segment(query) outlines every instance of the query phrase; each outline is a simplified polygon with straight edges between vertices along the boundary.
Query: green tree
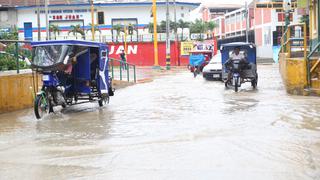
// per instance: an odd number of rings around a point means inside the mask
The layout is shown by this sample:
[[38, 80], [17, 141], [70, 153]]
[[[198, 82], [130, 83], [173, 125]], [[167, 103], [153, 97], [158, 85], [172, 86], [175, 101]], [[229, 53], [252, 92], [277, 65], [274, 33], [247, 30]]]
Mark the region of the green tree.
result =
[[[5, 51], [0, 53], [0, 71], [7, 70], [13, 70], [17, 69], [16, 59], [15, 55], [16, 51], [16, 48], [15, 43], [9, 43], [11, 44], [7, 44]], [[22, 46], [19, 46], [19, 52], [18, 50], [19, 58], [19, 67], [20, 69], [24, 69], [29, 68], [29, 67], [25, 61], [21, 61], [25, 58], [31, 59], [31, 54], [30, 50], [22, 48]]]
[[135, 31], [138, 36], [138, 30], [136, 26], [136, 25], [130, 23], [128, 26], [128, 33], [131, 37], [131, 41], [132, 41], [132, 37]]
[[75, 27], [75, 25], [71, 25], [71, 29], [68, 33], [68, 34], [72, 33], [77, 39], [77, 34], [80, 34], [83, 40], [84, 38], [85, 40], [85, 34], [83, 30], [80, 25], [76, 25]]
[[[175, 32], [175, 33], [177, 32], [178, 24], [179, 23], [176, 23], [170, 20], [169, 24], [170, 30], [170, 32]], [[159, 32], [164, 33], [166, 32], [166, 21], [162, 20], [164, 21], [161, 21], [159, 27], [160, 27]]]
[[[101, 31], [97, 25], [94, 25], [94, 33], [99, 32], [100, 35], [101, 33]], [[87, 34], [90, 30], [91, 33], [92, 29], [92, 25], [93, 24], [89, 23], [90, 28], [86, 30]]]
[[124, 27], [120, 24], [115, 24], [117, 25], [113, 25], [112, 30], [112, 32], [116, 31], [116, 42], [118, 42], [118, 39], [120, 35], [120, 33], [124, 31], [123, 28]]
[[161, 33], [165, 33], [166, 31], [166, 21], [161, 21], [160, 23], [160, 27], [159, 32]]
[[14, 26], [11, 30], [11, 31], [7, 33], [3, 33], [0, 35], [0, 39], [11, 40], [18, 40], [18, 30], [16, 26]]
[[[148, 29], [149, 34], [150, 33], [153, 33], [154, 31], [154, 27], [152, 26], [154, 26], [152, 22], [149, 23], [149, 24], [144, 27], [144, 29]], [[160, 33], [160, 27], [161, 26], [157, 25], [157, 32]]]
[[11, 33], [11, 37], [9, 38], [16, 40], [18, 40], [18, 29], [15, 25], [13, 28], [13, 30], [12, 28], [10, 35]]
[[[179, 23], [176, 23], [170, 20], [169, 25], [170, 28], [170, 32], [175, 32], [175, 33], [177, 32], [178, 24]], [[160, 22], [159, 28], [159, 32], [161, 33], [165, 33], [166, 31], [166, 20], [165, 22], [164, 20]]]
[[206, 33], [208, 29], [208, 24], [207, 24], [201, 20], [197, 19], [196, 18], [195, 22], [191, 23], [190, 30], [190, 35], [195, 33], [200, 34], [200, 37], [197, 39], [201, 41], [203, 40], [203, 38], [202, 34]]
[[51, 24], [49, 28], [49, 31], [53, 33], [55, 38], [56, 41], [57, 33], [59, 35], [61, 31], [62, 30], [60, 30], [58, 25]]
[[211, 21], [210, 22], [206, 22], [207, 29], [209, 34], [210, 34], [211, 37], [214, 30], [217, 26], [217, 24], [215, 22]]
[[177, 23], [172, 21], [170, 21], [170, 27], [171, 31], [174, 31], [172, 32], [177, 33], [178, 23], [177, 21]]
[[185, 40], [183, 38], [184, 33], [184, 29], [189, 28], [190, 28], [190, 22], [183, 21], [181, 18], [178, 22], [178, 27], [181, 28], [182, 32], [181, 37], [181, 41]]
[[[17, 69], [15, 53], [16, 53], [16, 47], [15, 43], [5, 43], [6, 46], [4, 52], [1, 52], [0, 55], [0, 71], [3, 70], [12, 70]], [[11, 40], [18, 40], [18, 30], [16, 26], [14, 26], [11, 30], [10, 32], [1, 34], [0, 37], [0, 39]], [[30, 61], [31, 57], [31, 52], [29, 49], [25, 49], [21, 46], [19, 46], [18, 52], [20, 59], [21, 60], [22, 58], [23, 57], [27, 57]], [[21, 69], [28, 68], [28, 67], [25, 61], [19, 61], [19, 68]]]

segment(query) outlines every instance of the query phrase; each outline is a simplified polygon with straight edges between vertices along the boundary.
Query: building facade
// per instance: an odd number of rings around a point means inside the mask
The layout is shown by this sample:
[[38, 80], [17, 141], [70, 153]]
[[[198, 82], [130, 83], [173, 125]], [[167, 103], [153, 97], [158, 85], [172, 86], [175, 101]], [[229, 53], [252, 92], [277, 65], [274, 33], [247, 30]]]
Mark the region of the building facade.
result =
[[202, 15], [202, 19], [207, 22], [210, 21], [211, 21], [216, 18], [222, 16], [227, 13], [238, 9], [242, 7], [241, 6], [240, 4], [225, 4], [209, 2], [207, 3], [203, 3], [201, 9], [200, 8], [200, 12]]
[[[280, 44], [280, 39], [284, 30], [285, 22], [284, 12], [277, 9], [267, 8], [257, 8], [256, 3], [258, 2], [254, 1], [249, 5], [248, 11], [249, 19], [248, 17], [249, 29], [250, 33], [254, 36], [254, 41], [257, 47], [257, 56], [264, 58], [273, 58], [277, 53], [277, 49]], [[217, 17], [212, 20], [218, 23], [224, 19], [224, 27], [217, 27], [215, 31], [218, 32], [214, 35], [219, 38], [223, 37], [232, 41], [232, 39], [239, 39], [239, 37], [244, 37], [246, 34], [246, 12], [244, 7], [238, 9], [231, 12], [227, 13], [222, 17]], [[290, 14], [290, 23], [299, 23], [301, 16], [296, 8]]]
[[215, 37], [219, 38], [220, 39], [224, 39], [225, 37], [225, 18], [224, 16], [220, 16], [218, 17], [217, 17], [212, 20], [217, 26], [214, 30], [214, 33]]
[[6, 32], [10, 32], [11, 30], [11, 29], [15, 28], [17, 20], [17, 12], [15, 8], [14, 7], [6, 6], [1, 6], [0, 9], [0, 33]]
[[[118, 24], [123, 25], [133, 25], [138, 29], [133, 37], [136, 38], [138, 34], [147, 34], [148, 31], [145, 27], [154, 20], [151, 16], [152, 2], [125, 2], [123, 3], [94, 3], [94, 21], [100, 31], [101, 32], [96, 32], [96, 37], [97, 36], [104, 41], [110, 41], [115, 38], [115, 33], [112, 29], [113, 26]], [[71, 25], [79, 25], [86, 33], [86, 39], [90, 40], [91, 36], [91, 17], [90, 4], [86, 3], [80, 3], [78, 4], [55, 4], [49, 5], [48, 15], [49, 25], [53, 24], [58, 26], [60, 30], [59, 34], [55, 33], [56, 34], [51, 33], [51, 38], [67, 39], [74, 38], [80, 38], [80, 35], [74, 35], [68, 32], [72, 29]], [[17, 25], [19, 29], [19, 39], [36, 40], [38, 39], [37, 13], [37, 6], [20, 6], [16, 8], [17, 10]], [[177, 20], [181, 19], [185, 21], [190, 21], [190, 12], [199, 6], [199, 3], [176, 2], [176, 12]], [[166, 19], [166, 9], [165, 2], [157, 2], [157, 17], [158, 23]], [[44, 40], [46, 35], [45, 30], [46, 24], [44, 7], [40, 7], [40, 19], [41, 39]], [[170, 5], [170, 19], [174, 21], [173, 12], [173, 2]]]

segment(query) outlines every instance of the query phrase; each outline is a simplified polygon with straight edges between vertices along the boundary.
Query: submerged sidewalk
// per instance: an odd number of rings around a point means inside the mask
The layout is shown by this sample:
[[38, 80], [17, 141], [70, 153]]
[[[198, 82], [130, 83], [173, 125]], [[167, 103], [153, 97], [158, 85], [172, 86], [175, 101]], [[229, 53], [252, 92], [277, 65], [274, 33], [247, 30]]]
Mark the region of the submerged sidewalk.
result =
[[[156, 68], [153, 66], [139, 66], [137, 67], [136, 68], [136, 83], [140, 83], [149, 82], [156, 78], [160, 76], [167, 75], [183, 71], [183, 70], [187, 70], [187, 67], [183, 66], [174, 66], [170, 67], [170, 70], [166, 70], [166, 67], [156, 67]], [[129, 74], [127, 70], [122, 69], [122, 73], [120, 75], [120, 70], [117, 66], [117, 68], [114, 68], [114, 72], [113, 75], [114, 75], [113, 79], [116, 80], [121, 80], [122, 78], [122, 81], [134, 82], [134, 72], [133, 68], [130, 68], [129, 73]], [[110, 71], [110, 76], [112, 73], [110, 69]], [[129, 75], [129, 79], [128, 80], [128, 75]]]

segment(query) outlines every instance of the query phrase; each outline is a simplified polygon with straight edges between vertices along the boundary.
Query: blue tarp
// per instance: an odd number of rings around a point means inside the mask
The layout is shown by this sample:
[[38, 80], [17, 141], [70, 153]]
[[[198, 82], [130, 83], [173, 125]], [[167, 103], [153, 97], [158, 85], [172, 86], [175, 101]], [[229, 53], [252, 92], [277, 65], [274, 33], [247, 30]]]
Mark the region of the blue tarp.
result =
[[190, 55], [189, 60], [190, 65], [193, 66], [200, 66], [204, 63], [205, 59], [204, 55], [202, 54], [198, 54], [200, 55]]
[[279, 59], [280, 58], [278, 58], [281, 47], [279, 46], [273, 46], [273, 59], [275, 63], [278, 63]]

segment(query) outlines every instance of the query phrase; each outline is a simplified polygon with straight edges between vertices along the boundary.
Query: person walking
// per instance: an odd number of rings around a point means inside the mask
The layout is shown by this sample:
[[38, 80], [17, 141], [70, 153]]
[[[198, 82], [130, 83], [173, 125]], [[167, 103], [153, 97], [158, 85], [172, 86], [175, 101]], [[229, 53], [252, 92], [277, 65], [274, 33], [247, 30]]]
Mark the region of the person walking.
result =
[[126, 64], [126, 55], [124, 49], [122, 49], [120, 54], [121, 62], [122, 60], [121, 65], [122, 69], [126, 70], [127, 69]]

